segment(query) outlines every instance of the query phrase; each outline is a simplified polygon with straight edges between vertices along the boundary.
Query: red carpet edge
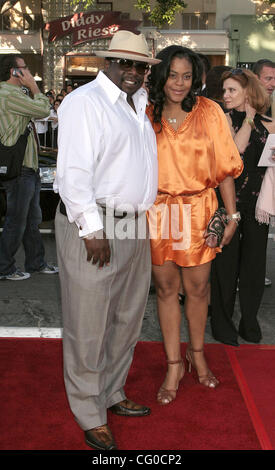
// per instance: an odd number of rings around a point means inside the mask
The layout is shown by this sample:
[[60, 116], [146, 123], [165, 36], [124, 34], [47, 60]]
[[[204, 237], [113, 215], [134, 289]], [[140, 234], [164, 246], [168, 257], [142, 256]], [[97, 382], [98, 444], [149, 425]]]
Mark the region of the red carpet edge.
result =
[[[232, 369], [234, 373], [246, 405], [254, 427], [256, 433], [260, 443], [262, 450], [274, 450], [269, 438], [262, 420], [254, 401], [253, 397], [251, 393], [240, 365], [236, 356], [236, 352], [239, 348], [224, 346], [229, 359]], [[267, 346], [261, 345], [257, 346], [251, 345], [241, 345], [242, 349], [246, 348], [271, 349], [275, 349], [275, 346]]]

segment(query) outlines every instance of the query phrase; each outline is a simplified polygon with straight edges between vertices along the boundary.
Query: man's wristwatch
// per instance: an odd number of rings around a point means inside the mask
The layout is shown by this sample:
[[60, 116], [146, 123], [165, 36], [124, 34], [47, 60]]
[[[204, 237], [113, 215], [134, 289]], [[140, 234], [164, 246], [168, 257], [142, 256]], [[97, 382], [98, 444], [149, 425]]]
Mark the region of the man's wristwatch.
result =
[[241, 216], [240, 212], [237, 212], [226, 216], [227, 220], [227, 221], [231, 221], [232, 219], [238, 226], [240, 219], [241, 221]]

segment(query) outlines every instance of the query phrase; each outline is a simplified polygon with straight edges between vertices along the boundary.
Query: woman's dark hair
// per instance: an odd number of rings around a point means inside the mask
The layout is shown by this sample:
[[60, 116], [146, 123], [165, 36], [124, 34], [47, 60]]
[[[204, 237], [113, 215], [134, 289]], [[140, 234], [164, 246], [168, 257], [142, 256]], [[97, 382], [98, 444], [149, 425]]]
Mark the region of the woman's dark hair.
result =
[[206, 94], [205, 96], [211, 99], [218, 100], [222, 100], [223, 98], [223, 92], [221, 78], [223, 73], [232, 69], [233, 68], [228, 66], [222, 65], [218, 66], [215, 66], [207, 73], [206, 78]]
[[23, 59], [23, 56], [18, 54], [6, 54], [8, 55], [3, 55], [0, 60], [0, 81], [6, 81], [10, 79], [10, 70], [17, 67], [17, 59]]
[[187, 112], [190, 112], [196, 102], [196, 95], [200, 92], [202, 85], [202, 81], [201, 81], [203, 70], [202, 63], [198, 55], [191, 50], [181, 46], [173, 45], [167, 47], [158, 53], [156, 58], [163, 60], [160, 63], [151, 67], [151, 72], [148, 77], [149, 100], [153, 105], [153, 122], [161, 124], [161, 119], [165, 98], [164, 87], [169, 75], [171, 62], [175, 57], [186, 59], [192, 66], [192, 85], [190, 91], [182, 102], [182, 109]]

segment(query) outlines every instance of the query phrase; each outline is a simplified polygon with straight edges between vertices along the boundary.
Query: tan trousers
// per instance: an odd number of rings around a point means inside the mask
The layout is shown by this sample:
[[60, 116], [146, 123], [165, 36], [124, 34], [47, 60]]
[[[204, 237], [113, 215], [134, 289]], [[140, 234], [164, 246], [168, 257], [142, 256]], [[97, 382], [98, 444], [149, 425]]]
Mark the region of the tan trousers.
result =
[[[140, 333], [150, 285], [151, 273], [151, 260], [149, 239], [122, 239], [110, 239], [111, 257], [110, 266], [105, 266], [101, 269], [86, 260], [87, 255], [84, 242], [79, 238], [77, 226], [69, 222], [66, 216], [60, 214], [58, 206], [55, 221], [56, 240], [61, 290], [63, 325], [63, 354], [65, 387], [72, 412], [81, 428], [85, 430], [107, 423], [107, 408], [126, 398], [123, 389], [132, 360], [135, 346]], [[119, 219], [113, 218], [114, 225], [124, 223]], [[137, 219], [133, 219], [132, 223], [137, 224]]]

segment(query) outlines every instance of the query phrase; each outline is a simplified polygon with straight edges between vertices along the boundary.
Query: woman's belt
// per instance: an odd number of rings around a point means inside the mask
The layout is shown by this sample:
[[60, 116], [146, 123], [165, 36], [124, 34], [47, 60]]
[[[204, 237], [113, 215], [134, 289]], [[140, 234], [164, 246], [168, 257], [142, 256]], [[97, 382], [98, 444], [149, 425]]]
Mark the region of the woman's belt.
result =
[[208, 190], [213, 189], [215, 189], [211, 187], [208, 187], [198, 192], [192, 193], [182, 193], [175, 195], [173, 195], [169, 193], [158, 191], [157, 195], [165, 195], [169, 196], [173, 198], [174, 197], [189, 197], [196, 196], [200, 195]]

